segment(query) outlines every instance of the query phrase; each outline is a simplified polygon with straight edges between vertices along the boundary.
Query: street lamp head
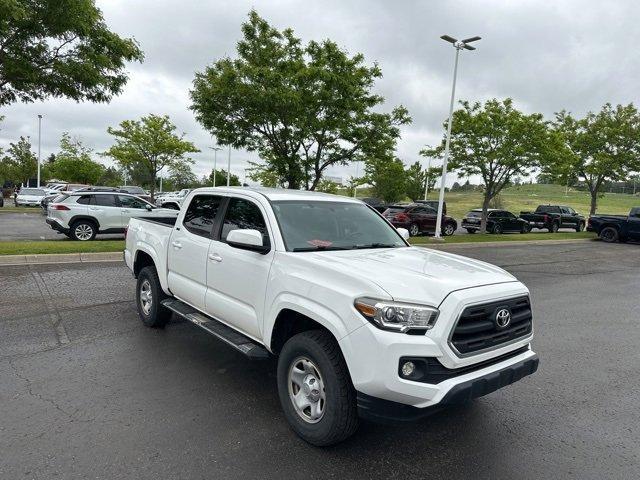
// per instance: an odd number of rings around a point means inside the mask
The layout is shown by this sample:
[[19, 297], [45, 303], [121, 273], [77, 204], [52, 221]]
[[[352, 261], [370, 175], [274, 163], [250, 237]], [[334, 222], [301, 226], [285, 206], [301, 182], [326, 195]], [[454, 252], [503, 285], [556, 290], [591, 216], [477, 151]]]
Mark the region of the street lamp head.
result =
[[482, 38], [479, 36], [473, 36], [475, 37], [466, 38], [468, 39], [463, 39], [462, 42], [463, 43], [467, 44], [473, 42], [480, 40]]
[[457, 41], [458, 40], [448, 35], [442, 35], [440, 38], [450, 43], [455, 44]]
[[476, 50], [476, 48], [472, 46], [468, 45], [464, 43], [462, 44], [463, 48], [464, 48], [468, 50]]
[[39, 119], [43, 118], [43, 115], [41, 114], [36, 115], [39, 117], [37, 118], [41, 118]]

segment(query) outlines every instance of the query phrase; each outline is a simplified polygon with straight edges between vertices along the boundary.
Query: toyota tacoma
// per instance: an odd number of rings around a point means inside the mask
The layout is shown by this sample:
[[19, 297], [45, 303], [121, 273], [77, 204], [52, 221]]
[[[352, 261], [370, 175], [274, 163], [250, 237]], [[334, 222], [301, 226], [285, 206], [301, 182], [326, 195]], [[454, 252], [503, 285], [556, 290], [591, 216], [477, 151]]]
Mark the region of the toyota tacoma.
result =
[[276, 189], [219, 187], [193, 190], [186, 199], [177, 217], [131, 218], [126, 236], [125, 261], [137, 279], [135, 297], [140, 320], [148, 327], [163, 327], [175, 313], [253, 360], [277, 356], [277, 387], [284, 414], [292, 429], [307, 442], [320, 446], [335, 444], [355, 433], [360, 418], [382, 421], [415, 421], [447, 405], [466, 402], [513, 383], [536, 371], [539, 357], [530, 349], [533, 333], [531, 302], [527, 288], [509, 273], [493, 265], [452, 254], [408, 245], [408, 231], [395, 228], [371, 207], [355, 199], [318, 193]]

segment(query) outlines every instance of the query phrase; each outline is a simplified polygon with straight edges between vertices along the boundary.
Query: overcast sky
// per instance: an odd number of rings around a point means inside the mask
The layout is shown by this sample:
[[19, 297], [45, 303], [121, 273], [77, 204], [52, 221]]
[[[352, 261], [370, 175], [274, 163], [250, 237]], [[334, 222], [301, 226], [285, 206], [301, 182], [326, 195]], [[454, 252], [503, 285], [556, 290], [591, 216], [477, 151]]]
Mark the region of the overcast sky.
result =
[[[482, 35], [475, 52], [461, 52], [457, 99], [477, 100], [512, 97], [518, 107], [528, 112], [537, 111], [549, 116], [563, 108], [578, 114], [600, 108], [603, 103], [636, 103], [640, 74], [640, 31], [637, 27], [640, 5], [638, 1], [461, 1], [343, 0], [339, 1], [235, 0], [224, 1], [106, 0], [97, 2], [111, 28], [123, 36], [136, 38], [146, 55], [145, 63], [129, 65], [130, 79], [122, 94], [109, 104], [76, 103], [58, 98], [35, 104], [15, 104], [0, 110], [5, 119], [0, 128], [0, 148], [22, 135], [30, 135], [35, 149], [37, 144], [37, 114], [43, 114], [42, 158], [57, 150], [60, 134], [66, 130], [99, 152], [106, 149], [112, 140], [105, 130], [125, 119], [135, 119], [150, 113], [169, 115], [174, 122], [203, 152], [195, 155], [197, 176], [210, 172], [213, 162], [210, 137], [195, 120], [189, 107], [188, 92], [195, 72], [225, 55], [234, 56], [241, 25], [252, 7], [278, 29], [290, 27], [305, 41], [330, 38], [351, 53], [362, 52], [368, 63], [379, 62], [384, 76], [375, 87], [385, 98], [387, 110], [400, 103], [407, 107], [414, 122], [403, 129], [397, 153], [406, 165], [422, 159], [417, 153], [426, 144], [436, 144], [442, 136], [442, 121], [447, 116], [455, 49], [438, 38], [444, 33], [460, 38]], [[232, 150], [232, 172], [243, 178], [247, 160], [256, 160], [255, 154]], [[347, 178], [356, 172], [354, 166], [331, 169], [328, 174]], [[218, 153], [218, 165], [226, 161], [226, 151]]]

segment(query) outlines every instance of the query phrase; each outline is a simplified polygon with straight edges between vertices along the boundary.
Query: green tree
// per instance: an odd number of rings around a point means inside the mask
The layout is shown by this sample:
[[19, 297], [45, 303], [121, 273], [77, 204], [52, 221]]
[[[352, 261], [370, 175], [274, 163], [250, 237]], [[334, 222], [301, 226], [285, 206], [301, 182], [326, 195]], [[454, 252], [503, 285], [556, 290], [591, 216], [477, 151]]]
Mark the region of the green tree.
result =
[[[213, 169], [210, 174], [206, 179], [206, 186], [226, 186], [227, 182], [227, 172], [222, 169], [217, 169], [215, 177], [215, 185], [213, 185], [214, 179]], [[230, 179], [230, 186], [241, 186], [240, 180], [238, 176], [232, 173]]]
[[249, 161], [248, 177], [252, 180], [259, 183], [262, 186], [272, 188], [285, 188], [285, 183], [278, 175], [275, 171], [264, 166], [264, 165]]
[[316, 189], [317, 191], [332, 194], [338, 194], [339, 185], [335, 182], [327, 179], [322, 179], [318, 184]]
[[381, 157], [383, 158], [369, 159], [365, 162], [365, 174], [363, 181], [372, 185], [373, 195], [390, 203], [399, 201], [405, 196], [406, 186], [405, 172], [404, 165], [400, 159], [389, 157]]
[[109, 166], [104, 169], [100, 177], [95, 184], [106, 186], [117, 187], [123, 185], [123, 178], [122, 171], [112, 166]]
[[[493, 99], [482, 104], [478, 103], [461, 102], [462, 108], [454, 112], [451, 136], [449, 167], [460, 172], [465, 176], [480, 175], [484, 182], [481, 226], [480, 231], [486, 232], [487, 211], [492, 200], [516, 176], [528, 176], [531, 168], [553, 161], [558, 150], [547, 124], [540, 114], [527, 115], [514, 108], [511, 98], [501, 101]], [[427, 157], [442, 157], [444, 150], [445, 138], [438, 147], [428, 147], [420, 152]]]
[[398, 126], [411, 122], [405, 107], [397, 107], [390, 113], [379, 112], [384, 98], [371, 92], [375, 81], [382, 76], [378, 65], [366, 66], [362, 54], [350, 56], [332, 41], [302, 43], [289, 28], [279, 32], [252, 10], [247, 22], [242, 25], [243, 37], [237, 45], [238, 59], [223, 58], [196, 75], [191, 93], [192, 107], [198, 121], [217, 138], [219, 144], [239, 147], [258, 152], [265, 163], [264, 171], [277, 177], [279, 182], [293, 189], [305, 188], [315, 190], [325, 170], [332, 165], [343, 165], [373, 156], [383, 149], [392, 150], [400, 134]]
[[119, 128], [108, 127], [108, 132], [115, 137], [116, 143], [104, 154], [114, 159], [123, 168], [142, 172], [149, 176], [151, 197], [154, 196], [158, 173], [164, 168], [173, 169], [185, 164], [193, 164], [193, 160], [184, 156], [188, 153], [200, 152], [193, 143], [184, 140], [184, 134], [179, 135], [175, 133], [176, 127], [170, 121], [168, 116], [160, 116], [151, 114], [138, 120], [126, 120], [120, 123]]
[[68, 132], [62, 134], [60, 142], [60, 152], [57, 153], [55, 162], [48, 167], [48, 172], [52, 177], [72, 183], [95, 184], [104, 173], [105, 167], [91, 158], [92, 153], [92, 149], [83, 145], [80, 140], [71, 138]]
[[193, 172], [189, 163], [183, 162], [182, 163], [178, 163], [170, 167], [168, 179], [173, 189], [178, 190], [186, 188], [193, 188], [200, 185], [198, 179], [194, 172]]
[[109, 30], [100, 11], [93, 0], [2, 0], [0, 4], [0, 106], [9, 104], [15, 101], [31, 102], [49, 97], [67, 97], [77, 101], [86, 100], [97, 102], [105, 102], [120, 93], [128, 78], [124, 70], [125, 61], [142, 61], [143, 54], [134, 40], [121, 37]]
[[0, 163], [0, 168], [6, 180], [10, 180], [17, 184], [21, 183], [27, 185], [30, 179], [37, 176], [37, 159], [31, 148], [31, 144], [27, 138], [21, 136], [18, 142], [14, 143], [10, 143], [5, 155]]
[[596, 213], [598, 197], [602, 195], [602, 188], [606, 182], [625, 180], [630, 173], [640, 170], [640, 116], [634, 104], [613, 106], [606, 103], [598, 113], [589, 112], [583, 119], [577, 119], [565, 110], [557, 113], [553, 126], [562, 143], [562, 154], [558, 162], [548, 164], [543, 168], [543, 172], [559, 182], [564, 183], [576, 175], [582, 180], [588, 189], [591, 197], [590, 214]]

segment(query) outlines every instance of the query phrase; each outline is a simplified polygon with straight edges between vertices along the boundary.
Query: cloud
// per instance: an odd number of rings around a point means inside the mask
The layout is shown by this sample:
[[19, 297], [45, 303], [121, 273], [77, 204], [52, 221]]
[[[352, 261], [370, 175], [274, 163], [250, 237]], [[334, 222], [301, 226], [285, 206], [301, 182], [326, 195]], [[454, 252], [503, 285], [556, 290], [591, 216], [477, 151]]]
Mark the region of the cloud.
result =
[[[234, 56], [242, 22], [252, 7], [278, 28], [290, 27], [305, 41], [331, 38], [351, 53], [362, 52], [369, 63], [379, 62], [384, 76], [375, 87], [386, 99], [385, 109], [403, 103], [415, 121], [403, 129], [397, 153], [408, 164], [420, 159], [418, 152], [425, 144], [436, 144], [442, 136], [442, 123], [448, 112], [454, 50], [438, 37], [445, 33], [461, 38], [480, 34], [477, 51], [461, 53], [457, 99], [481, 100], [510, 97], [526, 112], [538, 111], [548, 116], [563, 108], [579, 114], [596, 109], [606, 102], [621, 103], [636, 101], [637, 80], [640, 76], [639, 32], [635, 24], [640, 12], [640, 4], [632, 1], [609, 2], [581, 1], [544, 2], [534, 1], [409, 1], [361, 0], [351, 1], [235, 0], [210, 2], [151, 0], [104, 0], [98, 2], [111, 28], [123, 35], [135, 37], [145, 52], [146, 62], [129, 66], [130, 79], [123, 94], [108, 104], [80, 104], [59, 98], [32, 104], [15, 104], [0, 110], [6, 119], [0, 127], [0, 148], [22, 135], [30, 135], [34, 145], [37, 141], [37, 114], [43, 113], [42, 156], [56, 151], [61, 132], [67, 131], [101, 152], [112, 142], [106, 127], [150, 113], [169, 114], [180, 130], [203, 151], [194, 155], [198, 176], [212, 169], [211, 139], [190, 113], [188, 93], [194, 73], [222, 56]], [[256, 160], [256, 154], [234, 150], [232, 171], [242, 177], [248, 160]], [[355, 166], [333, 168], [329, 174], [347, 177], [355, 172]], [[226, 152], [217, 157], [226, 161]]]

